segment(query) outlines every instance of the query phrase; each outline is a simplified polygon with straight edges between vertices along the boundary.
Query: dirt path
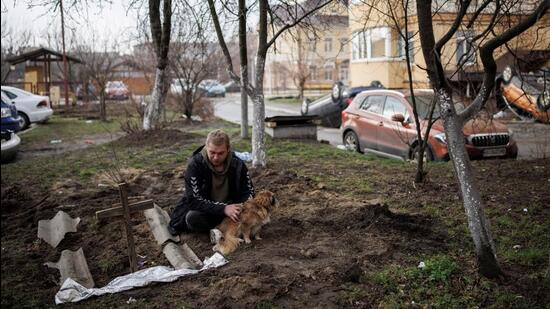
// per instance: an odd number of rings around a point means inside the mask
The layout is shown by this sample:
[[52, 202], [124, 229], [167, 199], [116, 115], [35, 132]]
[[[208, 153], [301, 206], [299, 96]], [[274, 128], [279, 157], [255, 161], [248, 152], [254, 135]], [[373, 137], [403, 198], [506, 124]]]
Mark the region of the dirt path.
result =
[[46, 143], [27, 145], [22, 145], [18, 153], [18, 159], [22, 159], [35, 157], [56, 155], [64, 153], [69, 151], [73, 151], [87, 148], [91, 146], [103, 144], [117, 140], [126, 134], [123, 132], [116, 132], [111, 134], [105, 133], [83, 136], [77, 139], [63, 140], [52, 140]]

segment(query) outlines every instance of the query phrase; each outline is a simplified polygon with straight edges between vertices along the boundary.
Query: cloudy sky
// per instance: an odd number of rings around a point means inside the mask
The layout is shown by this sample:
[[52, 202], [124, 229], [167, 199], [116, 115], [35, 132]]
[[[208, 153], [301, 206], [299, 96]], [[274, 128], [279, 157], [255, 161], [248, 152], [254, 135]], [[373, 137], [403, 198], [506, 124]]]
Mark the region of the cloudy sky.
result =
[[[65, 19], [69, 28], [76, 32], [78, 36], [89, 37], [93, 29], [100, 39], [108, 39], [114, 36], [122, 38], [120, 51], [128, 51], [134, 43], [133, 38], [137, 32], [136, 28], [137, 22], [137, 11], [134, 9], [128, 10], [128, 1], [118, 0], [112, 0], [112, 4], [106, 4], [102, 7], [97, 6], [84, 9], [80, 9], [76, 12], [68, 12], [67, 7], [65, 10], [66, 14]], [[29, 31], [34, 35], [37, 45], [47, 45], [46, 37], [48, 33], [60, 33], [61, 27], [59, 9], [55, 12], [51, 12], [51, 7], [45, 6], [37, 6], [30, 8], [27, 0], [1, 0], [1, 6], [2, 32], [5, 32], [4, 26], [17, 34], [18, 32]], [[33, 1], [35, 3], [44, 2], [46, 1]], [[63, 3], [68, 3], [72, 1], [66, 1]], [[89, 1], [90, 4], [95, 1]]]

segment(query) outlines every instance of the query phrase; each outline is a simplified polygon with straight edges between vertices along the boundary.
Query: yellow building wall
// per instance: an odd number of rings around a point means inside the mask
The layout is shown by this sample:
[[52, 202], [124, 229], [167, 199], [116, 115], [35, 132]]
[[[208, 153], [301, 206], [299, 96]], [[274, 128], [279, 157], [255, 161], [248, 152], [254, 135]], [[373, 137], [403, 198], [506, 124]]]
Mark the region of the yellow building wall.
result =
[[38, 83], [42, 83], [44, 81], [43, 72], [43, 67], [41, 66], [26, 66], [25, 68], [24, 79], [25, 83], [24, 90], [28, 91], [29, 92], [34, 92], [33, 85], [36, 87]]
[[[389, 88], [402, 88], [408, 86], [408, 78], [405, 61], [401, 59], [374, 60], [358, 59], [354, 60], [351, 56], [352, 51], [350, 46], [350, 85], [355, 86], [367, 85], [376, 79]], [[377, 10], [373, 10], [367, 4], [350, 5], [349, 15], [350, 19], [350, 33], [351, 37], [358, 31], [378, 27], [388, 27], [393, 28], [391, 34], [391, 57], [397, 56], [397, 33], [394, 21], [383, 14], [379, 11], [389, 11], [387, 0], [376, 3]], [[538, 23], [519, 36], [509, 42], [508, 46], [515, 50], [547, 50], [550, 46], [550, 36], [541, 33], [540, 26], [550, 24], [550, 14], [546, 14]], [[414, 62], [412, 68], [413, 82], [416, 88], [429, 88], [429, 82], [425, 70], [421, 69], [426, 67], [421, 48], [416, 16], [410, 16], [409, 21], [409, 31], [415, 33], [414, 42]], [[442, 58], [444, 69], [449, 73], [457, 70], [457, 34], [445, 45], [442, 51]], [[454, 20], [455, 15], [451, 13], [443, 13], [434, 15], [433, 22], [434, 34], [436, 41], [446, 33]], [[481, 15], [472, 28], [475, 34], [482, 32], [490, 22], [491, 15]], [[477, 50], [475, 64], [465, 67], [468, 72], [483, 72], [483, 67]], [[494, 56], [495, 60], [509, 51], [503, 46], [495, 51]], [[501, 33], [510, 26], [505, 24], [495, 26], [495, 33]], [[491, 33], [487, 38], [479, 43], [483, 44], [493, 37]], [[470, 17], [466, 16], [465, 21], [469, 21]], [[521, 17], [515, 16], [516, 22]]]

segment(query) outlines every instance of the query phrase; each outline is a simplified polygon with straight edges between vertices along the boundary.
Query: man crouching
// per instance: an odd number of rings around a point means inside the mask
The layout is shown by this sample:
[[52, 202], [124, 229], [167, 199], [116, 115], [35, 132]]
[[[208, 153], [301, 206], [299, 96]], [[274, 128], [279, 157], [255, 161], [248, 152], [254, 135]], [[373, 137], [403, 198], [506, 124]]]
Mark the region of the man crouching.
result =
[[[222, 130], [216, 130], [209, 133], [204, 145], [195, 150], [188, 163], [185, 175], [185, 193], [178, 203], [171, 216], [171, 220], [169, 224], [169, 230], [171, 234], [175, 235], [185, 232], [206, 232], [216, 227], [226, 216], [235, 222], [239, 221], [240, 204], [255, 196], [255, 192], [246, 165], [231, 150], [229, 136]], [[210, 235], [216, 237], [219, 235]]]

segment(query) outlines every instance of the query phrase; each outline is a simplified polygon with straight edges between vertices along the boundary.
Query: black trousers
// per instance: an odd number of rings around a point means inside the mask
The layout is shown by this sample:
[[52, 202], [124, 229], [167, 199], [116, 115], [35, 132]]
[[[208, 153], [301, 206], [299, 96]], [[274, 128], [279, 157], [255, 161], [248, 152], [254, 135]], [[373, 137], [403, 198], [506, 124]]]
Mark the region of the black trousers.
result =
[[186, 226], [189, 231], [198, 232], [203, 232], [208, 231], [214, 228], [222, 222], [225, 216], [219, 216], [193, 210], [190, 210], [185, 217]]
[[170, 226], [171, 233], [175, 234], [183, 232], [204, 232], [214, 228], [221, 223], [225, 216], [221, 216], [209, 214], [204, 212], [193, 210], [186, 210], [182, 207], [177, 207], [171, 215]]

